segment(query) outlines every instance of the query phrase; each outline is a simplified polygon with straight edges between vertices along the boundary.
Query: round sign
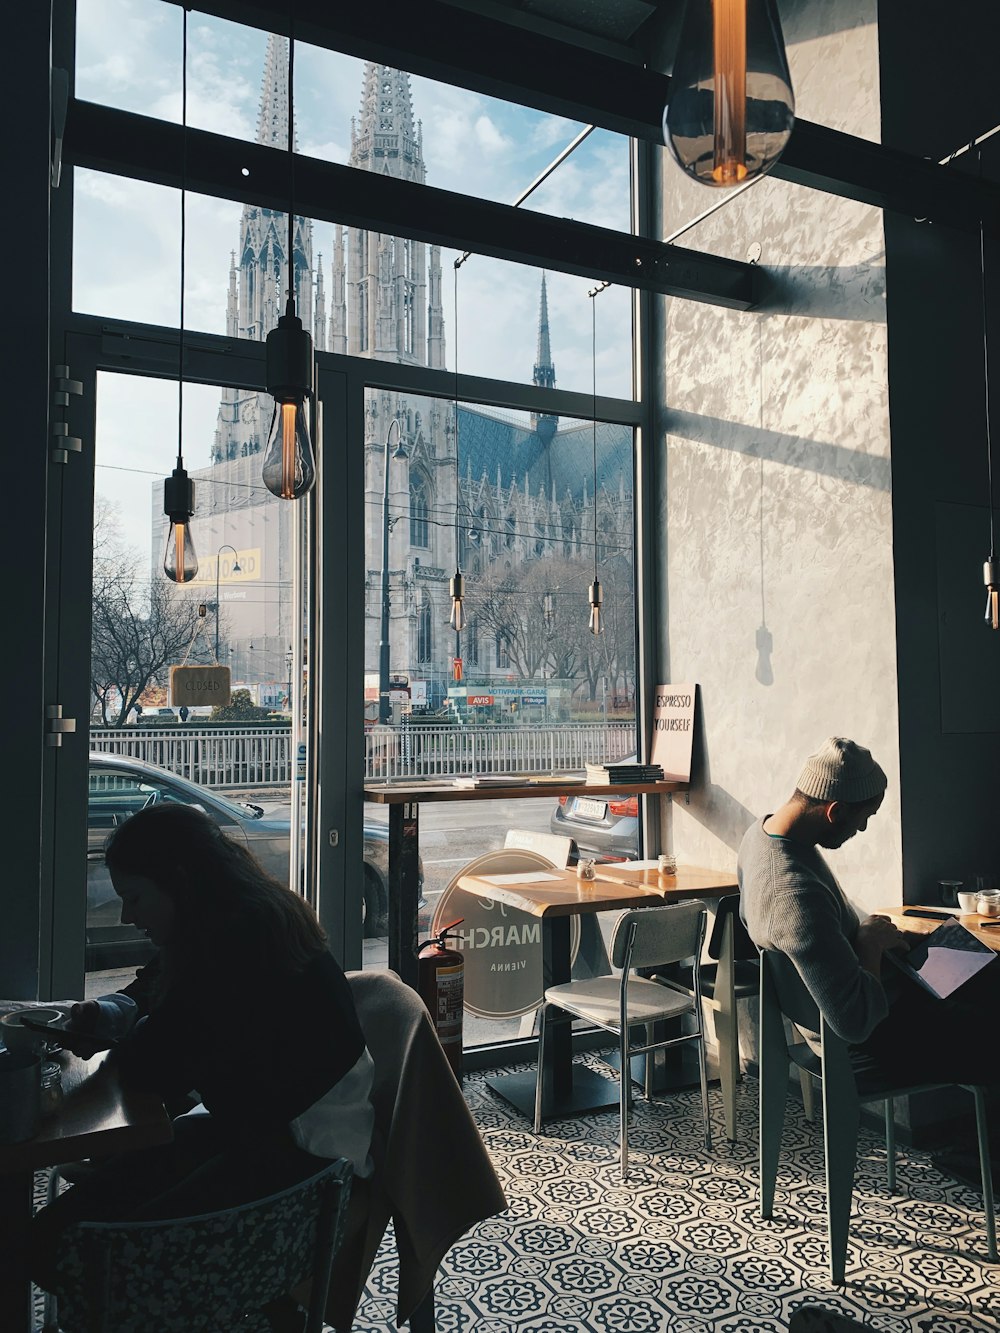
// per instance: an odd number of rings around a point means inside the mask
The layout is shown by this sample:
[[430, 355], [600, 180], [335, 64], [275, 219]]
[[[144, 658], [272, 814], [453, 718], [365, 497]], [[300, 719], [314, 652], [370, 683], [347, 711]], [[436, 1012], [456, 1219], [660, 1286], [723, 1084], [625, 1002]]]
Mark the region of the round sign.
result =
[[[458, 879], [467, 874], [502, 874], [554, 868], [552, 861], [528, 849], [509, 848], [485, 853], [469, 862], [451, 881], [438, 901], [430, 931], [436, 935], [444, 926], [460, 917], [465, 919], [454, 931], [449, 943], [465, 955], [465, 1010], [480, 1018], [512, 1019], [532, 1012], [542, 1004], [544, 989], [542, 971], [542, 918], [460, 889]], [[571, 960], [576, 961], [581, 935], [580, 918], [574, 915], [570, 922]]]

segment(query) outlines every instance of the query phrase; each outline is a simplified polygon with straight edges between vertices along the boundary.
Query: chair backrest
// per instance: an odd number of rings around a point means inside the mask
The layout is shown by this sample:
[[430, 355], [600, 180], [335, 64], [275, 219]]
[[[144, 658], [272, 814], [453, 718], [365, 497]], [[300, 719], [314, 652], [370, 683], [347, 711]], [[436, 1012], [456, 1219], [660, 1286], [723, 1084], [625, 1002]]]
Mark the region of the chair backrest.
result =
[[569, 836], [521, 829], [509, 829], [505, 835], [504, 848], [512, 848], [529, 849], [549, 859], [556, 868], [564, 869], [568, 866], [573, 840]]
[[[622, 913], [615, 925], [611, 943], [611, 960], [614, 966], [621, 968], [627, 964], [634, 968], [649, 968], [700, 956], [705, 933], [706, 909], [701, 902], [682, 902], [670, 905], [630, 910]], [[633, 924], [636, 928], [633, 947], [629, 958], [628, 945]]]
[[733, 928], [733, 958], [742, 961], [750, 960], [757, 961], [758, 951], [747, 931], [739, 912], [740, 898], [739, 894], [730, 894], [720, 899], [717, 905], [713, 927], [707, 947], [708, 956], [716, 962], [721, 958], [724, 932], [727, 920], [731, 920]]
[[318, 1276], [324, 1287], [333, 1254], [341, 1240], [352, 1175], [351, 1162], [338, 1158], [313, 1176], [277, 1194], [229, 1209], [166, 1221], [81, 1223], [67, 1229], [61, 1243], [55, 1293], [60, 1305], [60, 1321], [66, 1328], [134, 1333], [154, 1327], [163, 1333], [209, 1333], [239, 1326], [245, 1314], [286, 1293], [307, 1277]]
[[761, 950], [762, 980], [762, 994], [764, 975], [769, 979], [771, 994], [780, 1012], [798, 1027], [812, 1033], [820, 1033], [821, 1019], [818, 1008], [789, 959], [779, 951]]

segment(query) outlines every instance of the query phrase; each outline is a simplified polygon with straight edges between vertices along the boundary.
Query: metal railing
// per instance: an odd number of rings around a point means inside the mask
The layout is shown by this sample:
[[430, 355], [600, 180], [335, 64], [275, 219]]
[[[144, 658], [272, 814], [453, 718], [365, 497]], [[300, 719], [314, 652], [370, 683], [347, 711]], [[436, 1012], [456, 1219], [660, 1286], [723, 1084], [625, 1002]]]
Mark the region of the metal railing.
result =
[[[581, 768], [587, 762], [617, 761], [636, 752], [635, 724], [629, 721], [514, 727], [478, 727], [374, 726], [365, 733], [365, 780], [448, 777], [466, 773], [538, 773]], [[92, 750], [121, 754], [154, 764], [215, 790], [287, 787], [294, 777], [295, 761], [290, 727], [143, 727], [90, 730], [90, 746]]]

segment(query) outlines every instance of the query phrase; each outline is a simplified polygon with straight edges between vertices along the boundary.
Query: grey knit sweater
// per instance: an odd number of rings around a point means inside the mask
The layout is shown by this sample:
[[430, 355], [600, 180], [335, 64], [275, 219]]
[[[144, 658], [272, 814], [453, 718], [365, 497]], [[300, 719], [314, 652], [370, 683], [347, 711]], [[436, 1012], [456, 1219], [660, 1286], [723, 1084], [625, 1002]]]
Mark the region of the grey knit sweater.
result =
[[861, 967], [852, 944], [860, 922], [818, 849], [788, 838], [771, 836], [763, 831], [766, 815], [747, 830], [739, 851], [737, 872], [741, 895], [741, 912], [751, 938], [761, 948], [778, 951], [790, 960], [831, 1029], [849, 1043], [862, 1043], [888, 1014], [888, 999], [880, 982]]

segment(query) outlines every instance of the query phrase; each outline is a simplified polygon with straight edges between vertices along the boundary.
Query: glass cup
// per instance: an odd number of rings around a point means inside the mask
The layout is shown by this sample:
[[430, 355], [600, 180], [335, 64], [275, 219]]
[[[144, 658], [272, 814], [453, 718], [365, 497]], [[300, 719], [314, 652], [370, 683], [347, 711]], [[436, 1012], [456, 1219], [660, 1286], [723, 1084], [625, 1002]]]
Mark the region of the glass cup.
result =
[[677, 864], [675, 855], [671, 853], [659, 854], [658, 861], [658, 873], [667, 876], [672, 876], [676, 875], [677, 869]]
[[578, 879], [586, 881], [593, 881], [595, 878], [595, 865], [594, 860], [579, 860], [577, 866], [577, 875]]

